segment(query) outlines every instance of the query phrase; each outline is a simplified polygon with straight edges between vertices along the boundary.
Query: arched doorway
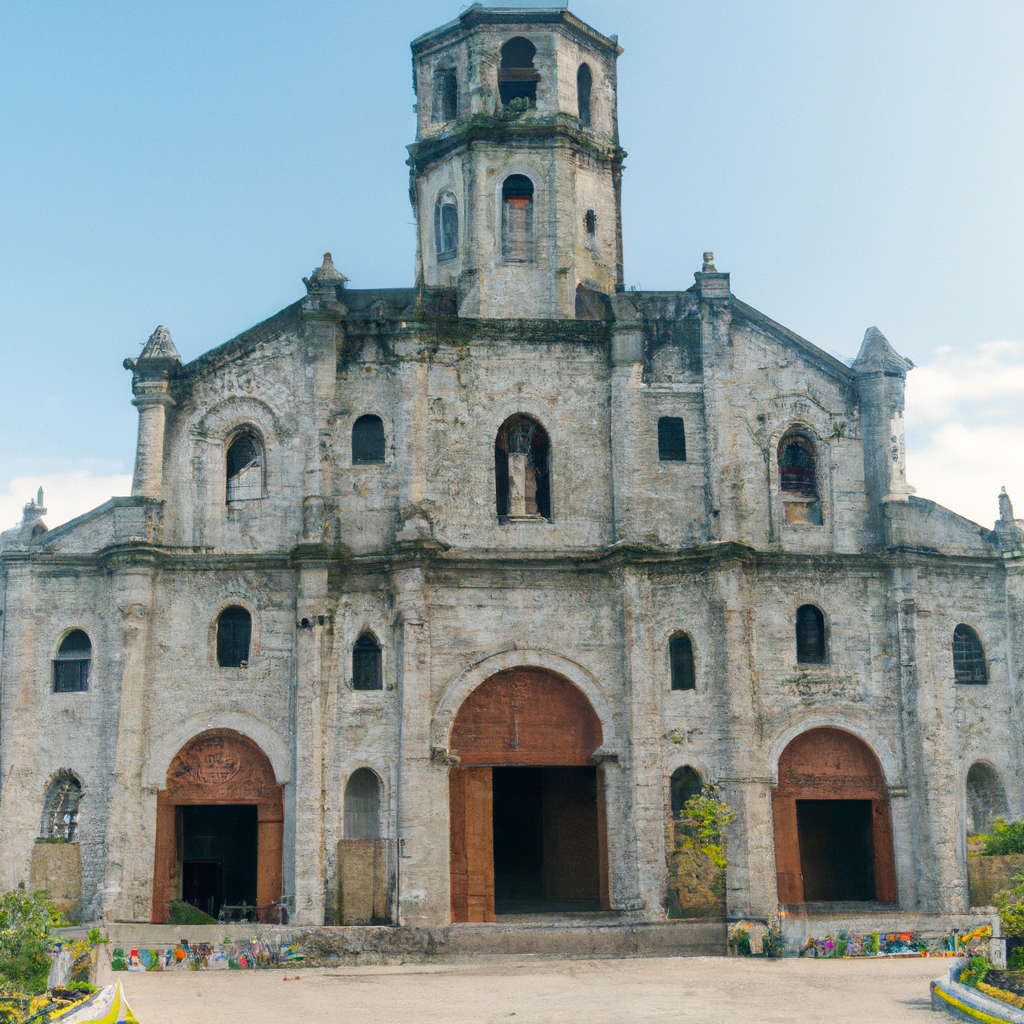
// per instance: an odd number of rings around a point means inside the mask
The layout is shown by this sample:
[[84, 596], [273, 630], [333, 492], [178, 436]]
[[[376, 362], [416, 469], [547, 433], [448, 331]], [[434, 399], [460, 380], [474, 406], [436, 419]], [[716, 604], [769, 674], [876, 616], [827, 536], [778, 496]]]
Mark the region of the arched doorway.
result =
[[450, 770], [451, 873], [452, 921], [494, 921], [496, 913], [559, 912], [609, 908], [603, 776], [591, 758], [603, 739], [600, 720], [584, 693], [564, 677], [538, 668], [505, 670], [487, 679], [462, 703], [450, 731], [450, 748], [461, 762]]
[[256, 905], [259, 920], [279, 920], [274, 904], [281, 899], [282, 883], [283, 823], [283, 786], [278, 784], [270, 761], [256, 743], [240, 733], [227, 729], [212, 729], [193, 737], [173, 758], [167, 772], [166, 788], [157, 793], [157, 817], [152, 922], [166, 922], [171, 900], [183, 899], [216, 918], [222, 906]]
[[783, 904], [858, 901], [897, 902], [891, 821], [887, 790], [881, 767], [872, 750], [853, 734], [834, 728], [817, 728], [799, 735], [786, 748], [779, 759], [777, 788], [773, 796], [778, 901]]
[[985, 762], [975, 762], [968, 771], [966, 782], [966, 807], [967, 813], [966, 830], [968, 837], [991, 832], [994, 822], [998, 818], [1009, 818], [1008, 806], [1003, 786], [997, 771]]

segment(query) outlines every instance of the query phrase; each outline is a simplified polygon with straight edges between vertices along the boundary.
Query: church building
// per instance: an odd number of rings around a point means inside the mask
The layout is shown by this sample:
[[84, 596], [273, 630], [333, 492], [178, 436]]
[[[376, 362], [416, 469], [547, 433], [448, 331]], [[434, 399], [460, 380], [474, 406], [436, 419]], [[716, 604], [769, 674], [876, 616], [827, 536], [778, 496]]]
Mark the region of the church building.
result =
[[[304, 925], [382, 923], [427, 927], [535, 914], [605, 913], [638, 923], [711, 912], [737, 919], [847, 907], [923, 916], [967, 912], [967, 835], [1024, 814], [1024, 535], [1004, 494], [991, 530], [913, 494], [904, 469], [904, 384], [912, 365], [872, 326], [850, 366], [740, 300], [708, 251], [676, 292], [624, 289], [621, 214], [623, 169], [616, 111], [618, 43], [564, 10], [473, 7], [411, 43], [418, 125], [408, 160], [418, 236], [414, 285], [369, 291], [348, 286], [353, 258], [325, 255], [292, 305], [187, 364], [162, 325], [127, 367], [140, 425], [132, 493], [49, 529], [41, 496], [0, 540], [0, 889], [47, 883], [82, 919], [164, 923], [181, 900], [217, 918], [255, 907], [258, 919]], [[691, 907], [671, 865], [681, 805], [707, 786], [732, 808], [721, 908]]]

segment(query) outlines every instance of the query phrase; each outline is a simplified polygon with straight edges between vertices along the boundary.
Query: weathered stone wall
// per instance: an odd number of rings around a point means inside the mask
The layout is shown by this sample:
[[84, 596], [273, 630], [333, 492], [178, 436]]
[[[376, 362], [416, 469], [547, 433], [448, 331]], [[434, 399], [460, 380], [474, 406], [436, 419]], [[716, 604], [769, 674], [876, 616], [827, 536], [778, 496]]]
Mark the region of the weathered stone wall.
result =
[[[855, 732], [880, 759], [892, 814], [899, 904], [957, 913], [967, 906], [965, 775], [981, 759], [1001, 775], [1012, 817], [1024, 816], [1022, 672], [1024, 668], [1024, 536], [1011, 517], [992, 532], [907, 494], [886, 426], [901, 413], [905, 364], [875, 331], [851, 369], [736, 299], [709, 259], [687, 292], [609, 294], [606, 320], [573, 319], [575, 281], [609, 268], [619, 209], [614, 178], [580, 130], [533, 124], [570, 133], [573, 143], [519, 145], [499, 127], [467, 156], [419, 167], [420, 246], [429, 253], [437, 189], [457, 186], [466, 198], [465, 249], [449, 282], [435, 266], [417, 288], [359, 291], [342, 288], [328, 260], [307, 283], [308, 297], [185, 367], [172, 358], [169, 336], [133, 364], [133, 387], [165, 387], [163, 451], [141, 453], [151, 494], [116, 500], [48, 534], [27, 523], [0, 538], [0, 886], [28, 880], [48, 782], [61, 768], [74, 772], [84, 787], [79, 830], [84, 914], [142, 921], [151, 908], [157, 804], [173, 755], [204, 729], [236, 729], [264, 750], [284, 791], [284, 889], [301, 924], [321, 923], [338, 904], [346, 780], [361, 766], [380, 776], [384, 838], [402, 841], [400, 909], [405, 923], [431, 925], [449, 920], [448, 730], [460, 703], [493, 673], [516, 667], [544, 668], [571, 680], [595, 707], [605, 739], [597, 755], [607, 818], [608, 869], [613, 907], [659, 919], [669, 904], [665, 833], [672, 771], [689, 764], [730, 802], [728, 912], [763, 916], [777, 907], [772, 801], [779, 755], [798, 733], [823, 725]], [[498, 522], [493, 451], [500, 426], [515, 413], [535, 417], [551, 437], [551, 521]], [[614, 57], [606, 44], [575, 28], [538, 33], [538, 117], [572, 115], [577, 61], [593, 57], [595, 130], [614, 142]], [[466, 112], [493, 113], [497, 52], [510, 30], [493, 26], [416, 45], [421, 140], [436, 142], [422, 95], [440, 61], [467, 75]], [[539, 264], [524, 268], [496, 264], [499, 175], [528, 162], [544, 187], [536, 200]], [[792, 428], [814, 441], [821, 523], [795, 521], [779, 482], [778, 442]], [[239, 428], [255, 430], [265, 446], [265, 497], [226, 504], [225, 449]], [[51, 661], [68, 629], [84, 628], [93, 644], [89, 692], [53, 694]], [[216, 665], [216, 618], [229, 603], [250, 609], [254, 636], [245, 670]], [[962, 621], [977, 630], [986, 651], [988, 686], [960, 686], [952, 680], [952, 631]], [[794, 615], [803, 603], [818, 605], [826, 622], [826, 663], [797, 664]], [[367, 629], [382, 645], [383, 690], [352, 690], [352, 644]], [[382, 417], [387, 451], [381, 465], [352, 465], [352, 424], [364, 413]], [[697, 689], [671, 691], [668, 643], [681, 630], [692, 639]], [[659, 461], [658, 417], [683, 417], [687, 461]], [[583, 212], [597, 211], [596, 249], [580, 234]]]

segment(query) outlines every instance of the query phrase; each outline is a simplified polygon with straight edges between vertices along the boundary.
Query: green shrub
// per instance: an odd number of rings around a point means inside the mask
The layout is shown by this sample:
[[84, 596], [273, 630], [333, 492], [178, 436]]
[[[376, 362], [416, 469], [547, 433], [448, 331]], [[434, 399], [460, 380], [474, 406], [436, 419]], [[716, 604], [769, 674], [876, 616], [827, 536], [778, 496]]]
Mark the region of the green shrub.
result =
[[1019, 947], [1010, 954], [1007, 963], [1007, 968], [1012, 971], [1024, 971], [1024, 947]]
[[751, 956], [751, 945], [749, 933], [743, 928], [737, 928], [730, 940], [730, 944], [733, 945], [739, 955], [746, 956]]
[[783, 935], [775, 930], [770, 929], [762, 941], [762, 949], [765, 956], [773, 959], [783, 956], [785, 945], [785, 941]]
[[680, 848], [707, 856], [718, 869], [726, 869], [726, 860], [723, 844], [723, 828], [734, 820], [734, 814], [726, 803], [719, 799], [711, 787], [705, 787], [702, 793], [688, 799], [684, 804], [679, 820], [684, 827]]
[[1007, 823], [1003, 818], [997, 818], [993, 825], [992, 832], [983, 836], [985, 855], [1001, 855], [1020, 854], [1024, 853], [1024, 821], [1019, 821]]
[[203, 925], [218, 923], [215, 919], [184, 901], [175, 900], [170, 902], [168, 923], [179, 925]]
[[88, 942], [92, 945], [109, 943], [109, 938], [102, 938], [100, 932], [99, 928], [94, 927], [88, 931]]
[[46, 890], [29, 893], [23, 883], [19, 888], [0, 894], [0, 991], [14, 994], [35, 995], [44, 992], [51, 963], [50, 954], [54, 929], [65, 923]]
[[1002, 922], [1004, 934], [1012, 936], [1024, 936], [1024, 873], [1019, 873], [1014, 878], [1015, 887], [1002, 894], [999, 911]]
[[962, 971], [959, 977], [960, 984], [976, 988], [986, 977], [992, 968], [985, 956], [976, 956], [971, 959]]

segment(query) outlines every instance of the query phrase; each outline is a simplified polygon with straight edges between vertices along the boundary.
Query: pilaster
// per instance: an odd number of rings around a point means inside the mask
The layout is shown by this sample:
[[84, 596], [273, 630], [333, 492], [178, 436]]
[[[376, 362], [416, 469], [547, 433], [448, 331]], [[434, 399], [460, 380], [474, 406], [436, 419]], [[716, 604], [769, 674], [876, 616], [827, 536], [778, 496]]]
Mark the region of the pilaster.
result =
[[399, 732], [398, 743], [398, 923], [414, 927], [447, 923], [451, 920], [449, 865], [448, 764], [431, 759], [430, 728], [434, 708], [431, 693], [431, 641], [423, 564], [411, 564], [393, 569], [391, 581], [395, 604], [398, 657]]
[[331, 665], [331, 631], [326, 551], [311, 548], [303, 553], [297, 571], [295, 690], [293, 748], [294, 770], [294, 923], [304, 925], [322, 925], [325, 920], [324, 807], [324, 725], [326, 685], [325, 670]]
[[662, 674], [655, 671], [653, 624], [656, 620], [650, 580], [642, 570], [625, 568], [622, 575], [624, 705], [629, 708], [630, 730], [630, 752], [628, 767], [632, 798], [623, 810], [631, 819], [631, 845], [635, 853], [635, 873], [622, 894], [628, 905], [642, 907], [648, 917], [664, 917], [667, 888], [665, 838], [665, 782], [661, 759], [661, 726]]
[[114, 784], [109, 826], [104, 884], [101, 894], [103, 916], [114, 921], [149, 921], [151, 910], [156, 814], [156, 790], [143, 785], [148, 718], [147, 695], [150, 689], [150, 644], [155, 566], [144, 564], [118, 566], [114, 579], [114, 604], [121, 618], [123, 639], [117, 742], [114, 766]]

